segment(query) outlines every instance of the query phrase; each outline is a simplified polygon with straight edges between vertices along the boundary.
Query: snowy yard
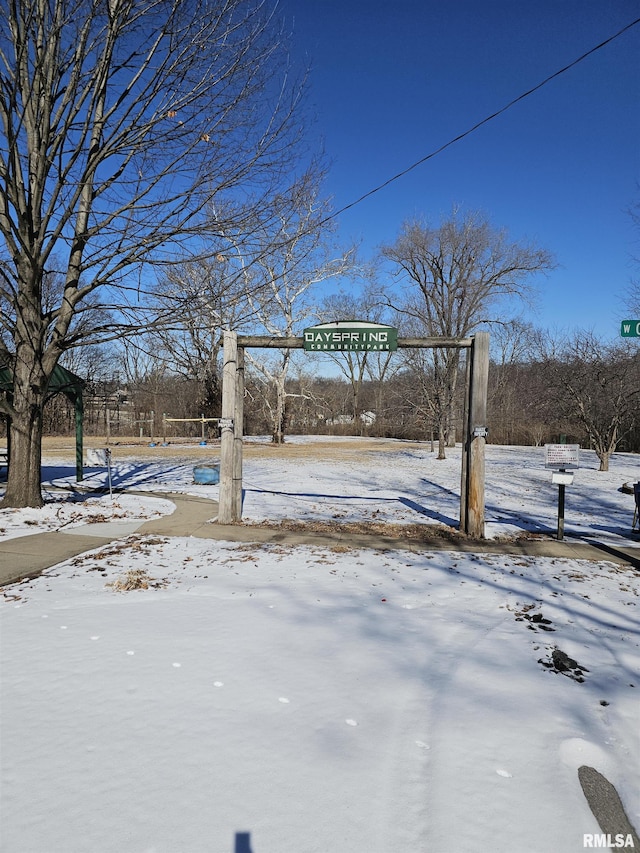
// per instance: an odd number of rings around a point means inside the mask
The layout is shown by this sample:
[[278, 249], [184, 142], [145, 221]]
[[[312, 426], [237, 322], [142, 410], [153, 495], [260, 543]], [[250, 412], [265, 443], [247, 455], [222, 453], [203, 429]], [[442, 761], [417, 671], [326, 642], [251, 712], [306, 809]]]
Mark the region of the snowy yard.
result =
[[[2, 853], [358, 853], [579, 853], [584, 834], [600, 832], [578, 782], [577, 767], [590, 764], [614, 783], [637, 830], [640, 826], [640, 638], [637, 570], [612, 563], [433, 551], [423, 553], [323, 547], [263, 546], [200, 539], [133, 536], [50, 569], [37, 579], [5, 588], [0, 600], [2, 701]], [[386, 441], [385, 451], [317, 456], [245, 459], [245, 519], [295, 519], [457, 524], [459, 496], [459, 450], [440, 463], [428, 449]], [[555, 530], [557, 494], [540, 449], [487, 447], [487, 536], [517, 536], [528, 530], [549, 535]], [[595, 455], [583, 451], [574, 486], [567, 488], [565, 536], [595, 539], [612, 548], [631, 545], [632, 498], [618, 491], [622, 483], [640, 479], [638, 456], [614, 455], [609, 474], [598, 473]], [[52, 490], [52, 502], [38, 513], [1, 511], [2, 538], [87, 522], [87, 517], [144, 518], [170, 511], [172, 503], [129, 494], [64, 501]], [[113, 478], [119, 488], [217, 496], [217, 488], [192, 485], [193, 458], [116, 459]], [[72, 461], [50, 460], [45, 473], [51, 483], [73, 482]], [[147, 587], [121, 592], [114, 585], [133, 570]], [[88, 482], [104, 482], [104, 472], [95, 470]]]

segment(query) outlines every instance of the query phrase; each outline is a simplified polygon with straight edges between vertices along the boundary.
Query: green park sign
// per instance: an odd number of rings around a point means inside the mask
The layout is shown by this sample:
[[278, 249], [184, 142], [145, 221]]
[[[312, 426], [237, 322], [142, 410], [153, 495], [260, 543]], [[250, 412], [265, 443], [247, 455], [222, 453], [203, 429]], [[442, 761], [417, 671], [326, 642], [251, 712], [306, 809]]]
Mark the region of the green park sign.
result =
[[640, 337], [640, 320], [624, 320], [621, 324], [621, 337]]
[[389, 326], [359, 321], [347, 321], [321, 324], [304, 330], [303, 335], [303, 347], [305, 351], [325, 352], [346, 351], [395, 351], [397, 347], [397, 329]]

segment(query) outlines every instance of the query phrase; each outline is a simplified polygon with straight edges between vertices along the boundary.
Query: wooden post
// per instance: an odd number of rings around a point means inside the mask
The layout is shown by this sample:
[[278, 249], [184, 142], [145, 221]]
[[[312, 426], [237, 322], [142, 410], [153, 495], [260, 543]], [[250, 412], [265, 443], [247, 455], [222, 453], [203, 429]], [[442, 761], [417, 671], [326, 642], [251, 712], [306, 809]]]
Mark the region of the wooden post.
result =
[[237, 332], [225, 331], [223, 335], [223, 381], [222, 392], [220, 476], [218, 523], [223, 524], [231, 524], [234, 520], [234, 502], [233, 498], [235, 425], [234, 420], [236, 401], [237, 359], [238, 348], [237, 343]]
[[466, 533], [475, 538], [484, 538], [485, 514], [485, 455], [489, 354], [489, 333], [480, 332], [475, 335], [471, 353], [471, 371], [470, 398], [466, 445], [468, 454], [468, 484], [466, 506]]
[[238, 346], [237, 351], [234, 409], [233, 452], [233, 477], [232, 500], [232, 515], [233, 521], [241, 521], [242, 515], [243, 491], [242, 485], [243, 469], [243, 429], [244, 407], [244, 347]]
[[468, 533], [468, 519], [467, 514], [469, 479], [468, 480], [469, 460], [469, 418], [470, 402], [472, 349], [467, 349], [465, 365], [465, 386], [463, 408], [462, 428], [461, 481], [460, 504], [460, 523], [459, 527], [461, 532]]

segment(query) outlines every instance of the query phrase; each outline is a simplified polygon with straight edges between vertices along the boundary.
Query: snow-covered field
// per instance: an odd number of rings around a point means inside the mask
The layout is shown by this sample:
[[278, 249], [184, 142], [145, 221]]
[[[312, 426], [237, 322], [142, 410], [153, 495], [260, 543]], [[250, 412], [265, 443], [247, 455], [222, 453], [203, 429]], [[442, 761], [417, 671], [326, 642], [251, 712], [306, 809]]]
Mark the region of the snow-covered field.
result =
[[[614, 563], [434, 552], [419, 553], [337, 548], [247, 545], [201, 539], [133, 536], [55, 567], [35, 580], [5, 588], [0, 600], [2, 717], [0, 850], [4, 853], [447, 853], [571, 853], [584, 850], [584, 834], [600, 832], [578, 783], [577, 767], [592, 765], [616, 785], [633, 824], [640, 829], [640, 638], [637, 571]], [[459, 449], [442, 463], [425, 447], [384, 442], [384, 452], [339, 453], [344, 441], [329, 458], [257, 457], [245, 459], [245, 519], [376, 520], [397, 523], [456, 524], [459, 504]], [[558, 498], [540, 449], [487, 447], [487, 536], [517, 536], [524, 531], [554, 533]], [[620, 546], [638, 542], [631, 534], [632, 498], [618, 491], [622, 483], [640, 480], [640, 458], [617, 454], [608, 474], [598, 473], [595, 456], [583, 450], [574, 486], [567, 487], [565, 534]], [[119, 520], [168, 512], [171, 503], [137, 495], [75, 496], [74, 502], [56, 500], [39, 512], [0, 511], [0, 538], [82, 524], [84, 514]], [[192, 485], [193, 463], [176, 456], [115, 460], [113, 476], [117, 488], [217, 496], [217, 487]], [[51, 484], [73, 483], [72, 460], [46, 462], [45, 477]], [[119, 592], [114, 585], [130, 571], [148, 579], [146, 588]], [[105, 483], [105, 472], [94, 470], [86, 483]], [[577, 664], [558, 672], [562, 652]]]

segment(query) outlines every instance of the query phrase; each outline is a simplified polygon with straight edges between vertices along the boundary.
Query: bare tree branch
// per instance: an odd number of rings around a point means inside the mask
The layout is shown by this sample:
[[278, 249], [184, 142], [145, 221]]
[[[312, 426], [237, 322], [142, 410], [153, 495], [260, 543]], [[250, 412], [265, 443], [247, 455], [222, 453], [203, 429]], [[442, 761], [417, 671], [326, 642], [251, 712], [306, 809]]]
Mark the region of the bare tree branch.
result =
[[[535, 246], [511, 241], [505, 229], [495, 229], [483, 214], [473, 212], [462, 215], [456, 210], [436, 228], [423, 221], [408, 221], [403, 225], [395, 242], [382, 248], [382, 256], [393, 264], [397, 273], [409, 286], [408, 294], [394, 299], [394, 307], [422, 326], [423, 334], [451, 338], [464, 338], [480, 327], [491, 323], [505, 300], [531, 298], [532, 292], [529, 283], [530, 276], [552, 269], [553, 262], [549, 252]], [[445, 458], [446, 435], [450, 425], [459, 367], [459, 350], [436, 350], [432, 352], [434, 379], [432, 398], [439, 437], [439, 459]]]
[[[42, 404], [49, 378], [62, 352], [85, 341], [108, 340], [148, 322], [151, 308], [146, 297], [152, 282], [149, 266], [205, 256], [212, 251], [210, 207], [214, 200], [229, 218], [217, 227], [240, 231], [243, 222], [264, 217], [295, 158], [303, 127], [297, 116], [302, 90], [290, 71], [282, 28], [264, 0], [0, 0], [0, 194], [0, 341], [15, 359], [11, 463], [5, 505], [39, 504], [39, 464]], [[42, 302], [46, 275], [58, 278], [63, 283], [56, 302]]]

